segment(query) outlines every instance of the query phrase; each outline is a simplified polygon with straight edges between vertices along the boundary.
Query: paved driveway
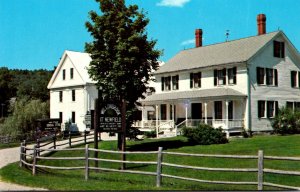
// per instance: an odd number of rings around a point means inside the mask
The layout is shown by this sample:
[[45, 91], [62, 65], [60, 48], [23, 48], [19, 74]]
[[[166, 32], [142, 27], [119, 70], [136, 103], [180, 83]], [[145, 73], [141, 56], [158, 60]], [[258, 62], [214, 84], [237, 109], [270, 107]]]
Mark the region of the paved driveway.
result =
[[[11, 163], [19, 161], [20, 157], [19, 152], [20, 154], [20, 147], [14, 147], [16, 148], [12, 148], [4, 149], [0, 150], [0, 169], [5, 166]], [[0, 191], [29, 191], [38, 190], [38, 191], [42, 190], [46, 190], [48, 189], [35, 188], [24, 186], [14, 184], [5, 182], [3, 182], [0, 177]], [[104, 140], [114, 140], [117, 138], [115, 137], [109, 137], [108, 134], [104, 133], [101, 134], [101, 139]], [[60, 146], [60, 148], [64, 148], [69, 146], [67, 145], [65, 146]], [[56, 143], [59, 144], [59, 142]], [[75, 138], [74, 141], [76, 140]]]

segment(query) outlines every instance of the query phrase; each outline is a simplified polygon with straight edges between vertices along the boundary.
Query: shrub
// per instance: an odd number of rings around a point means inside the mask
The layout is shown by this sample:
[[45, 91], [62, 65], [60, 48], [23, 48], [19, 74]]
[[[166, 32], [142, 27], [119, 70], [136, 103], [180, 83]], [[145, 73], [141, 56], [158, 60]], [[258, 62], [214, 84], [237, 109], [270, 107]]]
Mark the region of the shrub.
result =
[[221, 128], [217, 128], [217, 129], [214, 128], [209, 125], [204, 124], [200, 124], [197, 128], [183, 128], [183, 135], [188, 138], [188, 141], [194, 144], [206, 145], [215, 144], [221, 144], [228, 143], [228, 141], [224, 133], [223, 133]]
[[282, 108], [280, 108], [278, 113], [275, 117], [272, 122], [272, 126], [274, 130], [274, 132], [282, 135], [287, 134], [293, 134], [300, 133], [300, 113], [299, 111], [295, 111], [295, 112], [291, 109], [284, 107]]
[[145, 137], [150, 138], [155, 138], [156, 136], [156, 131], [147, 131], [145, 132], [144, 133]]

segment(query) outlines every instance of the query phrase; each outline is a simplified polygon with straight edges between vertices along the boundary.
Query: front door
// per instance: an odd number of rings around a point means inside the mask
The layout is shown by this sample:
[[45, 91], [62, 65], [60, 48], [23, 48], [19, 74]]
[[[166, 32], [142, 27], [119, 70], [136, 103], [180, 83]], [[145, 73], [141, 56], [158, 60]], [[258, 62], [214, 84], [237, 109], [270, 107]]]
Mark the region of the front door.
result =
[[192, 119], [202, 119], [202, 103], [192, 103], [191, 107], [192, 109]]

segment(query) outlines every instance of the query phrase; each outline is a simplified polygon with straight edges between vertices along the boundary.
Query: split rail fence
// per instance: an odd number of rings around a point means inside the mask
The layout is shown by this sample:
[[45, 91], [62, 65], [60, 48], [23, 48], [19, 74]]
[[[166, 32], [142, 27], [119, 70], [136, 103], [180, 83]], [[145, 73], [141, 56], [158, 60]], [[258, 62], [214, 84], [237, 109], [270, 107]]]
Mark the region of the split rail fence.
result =
[[[264, 182], [264, 174], [267, 173], [300, 176], [300, 171], [290, 171], [270, 169], [264, 167], [264, 159], [275, 160], [300, 161], [300, 157], [288, 157], [268, 156], [264, 156], [263, 151], [258, 151], [258, 155], [222, 155], [200, 154], [196, 154], [172, 152], [163, 151], [163, 147], [159, 147], [158, 151], [150, 151], [146, 152], [138, 151], [130, 152], [128, 151], [124, 152], [120, 151], [104, 150], [91, 148], [86, 144], [85, 148], [74, 148], [56, 149], [54, 146], [49, 148], [41, 148], [47, 145], [36, 145], [32, 148], [27, 147], [23, 142], [20, 148], [20, 166], [27, 166], [32, 168], [32, 173], [34, 176], [37, 172], [37, 168], [44, 168], [58, 170], [79, 170], [77, 169], [85, 170], [85, 180], [89, 180], [90, 170], [96, 170], [112, 172], [129, 173], [135, 174], [150, 175], [156, 177], [156, 186], [159, 187], [162, 185], [162, 178], [170, 178], [204, 183], [217, 184], [240, 185], [256, 185], [258, 190], [263, 190], [263, 186], [268, 186], [286, 189], [296, 190], [300, 190], [300, 187], [283, 185], [269, 182]], [[163, 155], [173, 155], [179, 158], [183, 156], [198, 157], [224, 158], [237, 159], [252, 159], [257, 160], [257, 168], [217, 168], [205, 167], [191, 166], [168, 163], [163, 161]], [[163, 173], [163, 167], [172, 167], [186, 169], [210, 171], [233, 172], [252, 172], [257, 173], [257, 181], [226, 181], [206, 180], [172, 175]], [[101, 153], [118, 154], [144, 154], [142, 155], [156, 154], [156, 161], [125, 161], [113, 159], [109, 159], [90, 157], [91, 152]], [[156, 172], [130, 170], [123, 170], [111, 168], [99, 167], [98, 162], [108, 162], [118, 163], [133, 164], [156, 165]], [[58, 167], [38, 164], [39, 160], [80, 160], [85, 162], [84, 166], [74, 167]], [[47, 157], [39, 155], [41, 151], [49, 152], [72, 151], [82, 151], [85, 155], [81, 157]], [[91, 161], [96, 161], [95, 166], [91, 166]]]

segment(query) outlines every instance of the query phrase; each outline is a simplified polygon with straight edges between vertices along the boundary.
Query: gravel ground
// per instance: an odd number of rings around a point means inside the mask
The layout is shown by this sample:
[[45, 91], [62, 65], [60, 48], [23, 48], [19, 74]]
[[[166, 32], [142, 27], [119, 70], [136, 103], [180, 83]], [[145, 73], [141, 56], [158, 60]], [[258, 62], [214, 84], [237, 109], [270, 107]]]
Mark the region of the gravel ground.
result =
[[[19, 156], [20, 148], [21, 147], [16, 147], [14, 148], [9, 148], [0, 150], [0, 169], [5, 166], [11, 163], [19, 161], [20, 155]], [[18, 184], [9, 183], [2, 181], [0, 177], [0, 191], [37, 191], [48, 190], [46, 189], [38, 188], [34, 188], [25, 186], [17, 185]], [[104, 133], [101, 134], [101, 139], [104, 140], [114, 140], [117, 138], [115, 137], [109, 137], [108, 134]], [[56, 143], [59, 144], [59, 143], [60, 142]], [[69, 146], [64, 146], [67, 147]]]

